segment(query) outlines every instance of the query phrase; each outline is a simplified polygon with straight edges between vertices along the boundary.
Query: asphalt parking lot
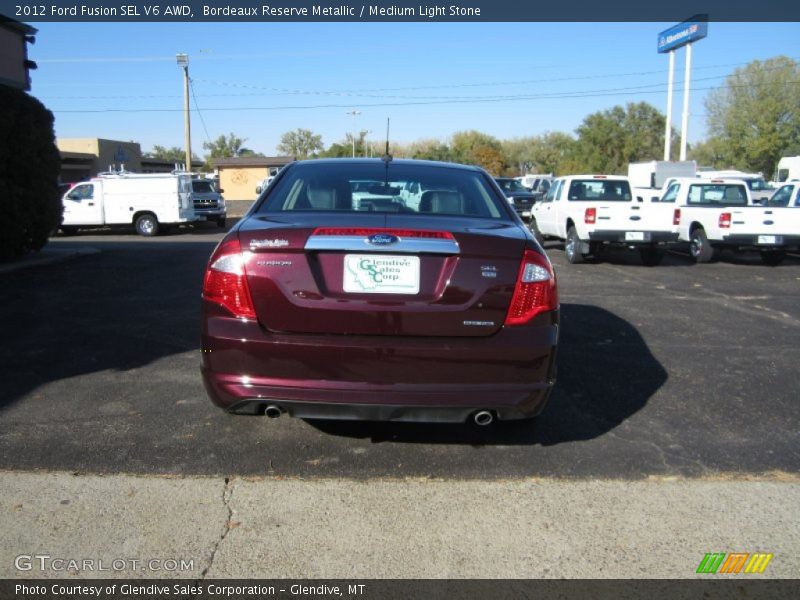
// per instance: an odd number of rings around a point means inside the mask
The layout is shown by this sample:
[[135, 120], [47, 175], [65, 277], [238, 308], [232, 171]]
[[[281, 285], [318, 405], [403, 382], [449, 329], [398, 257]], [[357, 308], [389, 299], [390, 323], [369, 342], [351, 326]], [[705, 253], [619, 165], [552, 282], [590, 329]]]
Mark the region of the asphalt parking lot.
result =
[[800, 466], [800, 414], [796, 351], [800, 322], [800, 258], [792, 255], [778, 268], [763, 267], [758, 257], [725, 255], [715, 264], [693, 265], [685, 254], [671, 253], [660, 267], [642, 267], [635, 255], [613, 254], [596, 264], [568, 265], [560, 244], [549, 242], [545, 245], [558, 270], [563, 316], [557, 388], [545, 413], [534, 423], [496, 423], [490, 427], [310, 421], [231, 416], [209, 403], [199, 377], [199, 299], [204, 263], [221, 234], [210, 228], [151, 239], [107, 232], [52, 240], [52, 248], [97, 248], [99, 253], [0, 275], [0, 328], [3, 333], [3, 357], [0, 368], [0, 469], [108, 473], [373, 479], [377, 478], [494, 479], [531, 477], [644, 479], [650, 476], [713, 476], [797, 473]]

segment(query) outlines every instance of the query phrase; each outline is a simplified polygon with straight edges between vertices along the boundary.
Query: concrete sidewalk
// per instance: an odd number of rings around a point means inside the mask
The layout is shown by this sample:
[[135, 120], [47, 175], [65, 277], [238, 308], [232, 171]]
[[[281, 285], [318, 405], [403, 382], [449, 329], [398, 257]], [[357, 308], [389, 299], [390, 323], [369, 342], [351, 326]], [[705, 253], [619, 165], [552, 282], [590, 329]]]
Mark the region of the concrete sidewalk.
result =
[[800, 480], [791, 475], [749, 480], [703, 479], [699, 480], [589, 481], [532, 480], [499, 481], [377, 480], [362, 482], [343, 480], [176, 478], [2, 472], [0, 476], [0, 577], [179, 577], [195, 579], [240, 577], [287, 578], [692, 578], [706, 552], [762, 552], [775, 554], [761, 578], [796, 577], [800, 569]]

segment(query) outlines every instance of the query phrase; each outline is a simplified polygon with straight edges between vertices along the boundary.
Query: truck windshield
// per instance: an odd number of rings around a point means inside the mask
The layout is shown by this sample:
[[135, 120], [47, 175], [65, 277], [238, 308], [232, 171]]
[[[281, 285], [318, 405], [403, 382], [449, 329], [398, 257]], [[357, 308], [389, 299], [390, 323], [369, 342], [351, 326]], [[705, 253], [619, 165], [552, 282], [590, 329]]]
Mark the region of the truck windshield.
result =
[[212, 182], [203, 180], [192, 180], [192, 189], [194, 193], [215, 193], [215, 191]]
[[631, 193], [628, 181], [622, 180], [586, 179], [576, 179], [571, 182], [568, 193], [568, 201], [631, 201]]
[[528, 192], [529, 190], [522, 185], [519, 181], [512, 179], [496, 179], [497, 182], [505, 193], [514, 192]]

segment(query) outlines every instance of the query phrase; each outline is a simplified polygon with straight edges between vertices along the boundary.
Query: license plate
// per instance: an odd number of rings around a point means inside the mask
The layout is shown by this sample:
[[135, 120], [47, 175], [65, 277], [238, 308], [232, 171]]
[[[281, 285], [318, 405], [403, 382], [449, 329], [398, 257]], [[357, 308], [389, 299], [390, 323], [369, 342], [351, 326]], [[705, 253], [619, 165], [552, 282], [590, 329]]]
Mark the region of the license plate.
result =
[[345, 292], [350, 293], [418, 294], [419, 290], [420, 270], [420, 259], [416, 256], [388, 255], [359, 255], [347, 254], [344, 258], [343, 288]]
[[523, 217], [530, 217], [531, 215], [531, 210], [526, 210], [521, 213]]
[[759, 235], [757, 241], [758, 244], [764, 244], [768, 245], [781, 244], [782, 242], [782, 236], [768, 235]]
[[644, 241], [645, 237], [643, 232], [628, 231], [630, 232], [625, 232], [625, 241]]

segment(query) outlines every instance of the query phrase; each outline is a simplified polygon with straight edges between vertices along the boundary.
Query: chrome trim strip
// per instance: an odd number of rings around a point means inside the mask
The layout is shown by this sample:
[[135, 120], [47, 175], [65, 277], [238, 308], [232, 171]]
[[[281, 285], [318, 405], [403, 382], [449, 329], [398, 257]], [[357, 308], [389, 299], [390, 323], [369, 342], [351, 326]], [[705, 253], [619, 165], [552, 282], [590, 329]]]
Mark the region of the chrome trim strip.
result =
[[403, 253], [414, 254], [421, 253], [454, 255], [460, 253], [459, 244], [453, 239], [401, 238], [398, 242], [386, 245], [374, 245], [369, 243], [367, 237], [359, 236], [337, 236], [313, 235], [308, 238], [304, 250], [325, 251], [370, 252], [391, 253]]

